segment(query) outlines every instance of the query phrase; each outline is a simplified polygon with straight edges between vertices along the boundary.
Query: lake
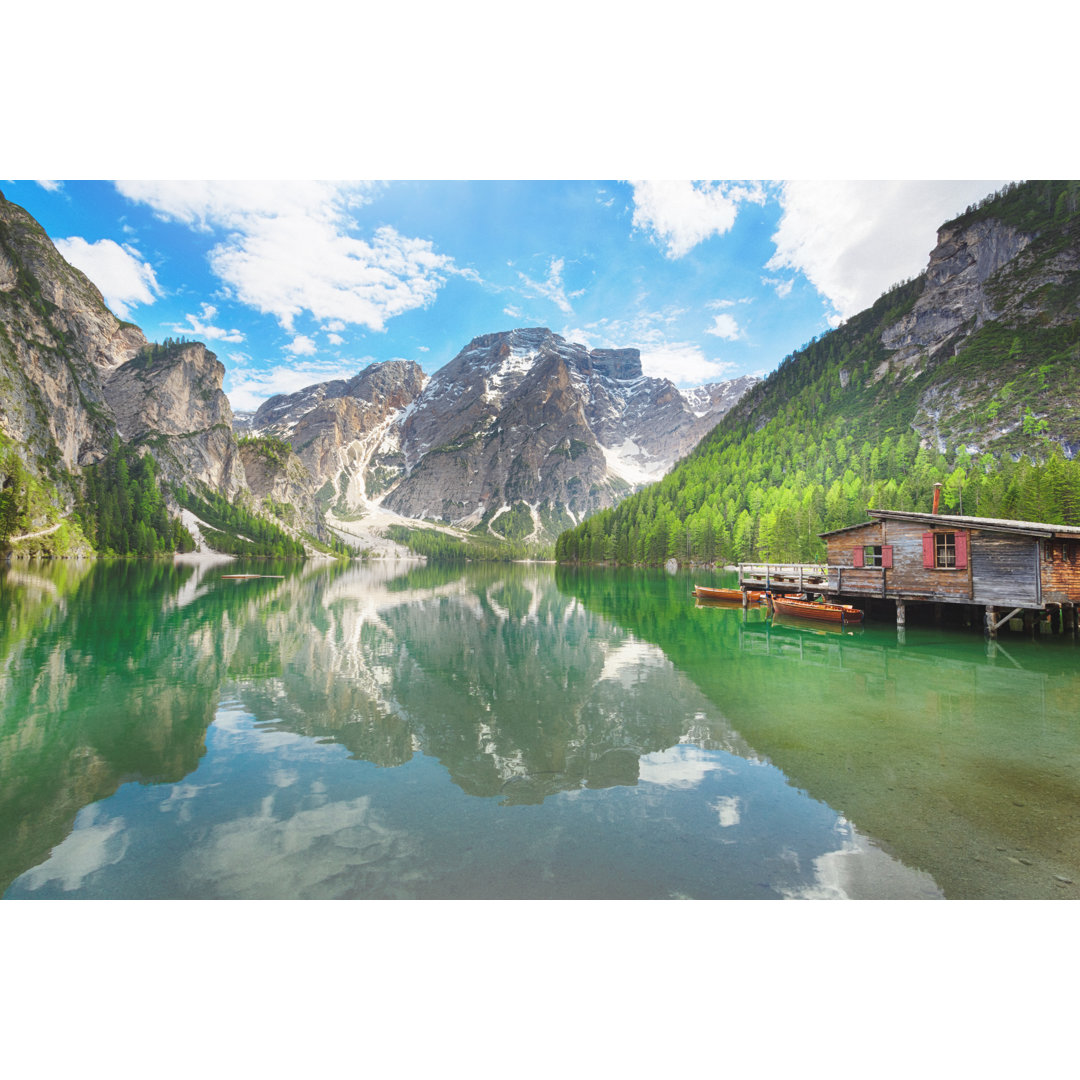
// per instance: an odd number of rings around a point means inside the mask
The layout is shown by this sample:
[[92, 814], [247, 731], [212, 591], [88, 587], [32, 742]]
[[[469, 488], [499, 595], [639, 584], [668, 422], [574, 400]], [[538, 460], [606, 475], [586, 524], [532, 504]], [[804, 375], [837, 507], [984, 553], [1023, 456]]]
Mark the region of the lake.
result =
[[[873, 623], [836, 630], [769, 619], [764, 609], [695, 605], [692, 583], [720, 584], [724, 576], [481, 564], [446, 568], [401, 562], [195, 565], [101, 562], [16, 563], [0, 571], [0, 891], [5, 898], [376, 898], [503, 899], [1076, 898], [1080, 893], [1080, 651], [1074, 638], [1005, 634], [996, 642], [962, 629]], [[225, 578], [243, 572], [281, 577]]]

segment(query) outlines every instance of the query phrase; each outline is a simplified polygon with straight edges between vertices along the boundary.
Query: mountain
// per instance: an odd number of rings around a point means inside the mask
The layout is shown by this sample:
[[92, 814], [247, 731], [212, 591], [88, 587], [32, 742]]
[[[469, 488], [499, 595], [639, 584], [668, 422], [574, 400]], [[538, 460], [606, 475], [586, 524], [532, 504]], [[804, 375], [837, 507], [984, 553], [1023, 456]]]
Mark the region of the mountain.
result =
[[865, 509], [929, 509], [933, 483], [944, 483], [944, 509], [992, 516], [1080, 524], [1080, 211], [1080, 181], [1015, 183], [941, 227], [925, 273], [888, 291], [870, 308], [788, 357], [769, 378], [748, 392], [690, 456], [659, 483], [561, 536], [556, 554], [563, 559], [658, 563], [670, 557], [706, 562], [759, 558], [809, 560], [823, 556], [818, 532], [863, 521]]
[[[289, 506], [271, 528], [298, 538], [305, 533], [329, 541], [309, 478], [283, 458], [270, 472], [263, 468], [254, 487], [248, 480], [253, 451], [244, 452], [234, 437], [231, 408], [222, 390], [223, 366], [202, 344], [187, 341], [150, 344], [138, 327], [115, 318], [90, 279], [65, 261], [35, 219], [0, 194], [0, 521], [0, 549], [12, 535], [29, 537], [21, 553], [74, 554], [108, 546], [118, 551], [136, 550], [136, 535], [143, 525], [141, 551], [170, 548], [175, 536], [167, 521], [181, 514], [174, 487], [189, 488], [242, 507], [249, 516], [275, 517], [264, 500], [272, 493]], [[142, 519], [131, 503], [142, 503]], [[96, 496], [87, 500], [88, 483]], [[150, 542], [146, 527], [157, 534]], [[116, 521], [104, 521], [115, 510]]]
[[435, 519], [469, 528], [480, 527], [512, 539], [551, 536], [594, 510], [609, 506], [640, 485], [663, 475], [679, 457], [683, 457], [756, 380], [752, 376], [682, 392], [667, 380], [643, 376], [638, 349], [588, 349], [539, 327], [479, 336], [430, 378], [406, 360], [372, 365], [351, 380], [324, 383], [266, 401], [248, 423], [252, 432], [288, 439], [322, 487], [323, 504], [345, 518], [373, 503], [411, 519]]

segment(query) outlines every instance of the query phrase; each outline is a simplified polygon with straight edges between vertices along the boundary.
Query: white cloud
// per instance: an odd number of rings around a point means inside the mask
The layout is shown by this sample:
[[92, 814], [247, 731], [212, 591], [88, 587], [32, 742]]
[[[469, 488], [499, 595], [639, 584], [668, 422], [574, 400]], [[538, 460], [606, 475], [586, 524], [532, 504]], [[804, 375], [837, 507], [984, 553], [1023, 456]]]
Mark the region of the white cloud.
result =
[[715, 315], [713, 326], [706, 328], [705, 333], [730, 341], [736, 340], [740, 337], [741, 331], [734, 317], [725, 313]]
[[225, 282], [234, 298], [277, 319], [283, 328], [292, 332], [295, 319], [304, 311], [334, 327], [353, 323], [381, 332], [389, 318], [431, 303], [449, 274], [476, 275], [457, 269], [451, 257], [437, 253], [430, 241], [403, 236], [390, 226], [379, 227], [369, 239], [357, 237], [351, 212], [370, 200], [375, 185], [344, 185], [316, 182], [254, 183], [250, 182], [118, 182], [117, 187], [126, 197], [149, 204], [161, 216], [204, 230], [221, 227], [228, 235], [209, 252], [210, 268]]
[[51, 193], [54, 193], [61, 190], [63, 186], [63, 182], [54, 180], [37, 180], [36, 183], [45, 190]]
[[834, 324], [868, 307], [890, 286], [924, 271], [938, 226], [987, 194], [999, 189], [1005, 181], [788, 181], [781, 188], [783, 214], [773, 240], [777, 250], [766, 266], [770, 270], [790, 270], [803, 273], [832, 307]]
[[503, 308], [503, 313], [515, 320], [523, 318], [523, 314], [520, 309], [515, 306], [511, 305]]
[[731, 229], [736, 219], [739, 204], [745, 201], [761, 204], [766, 198], [762, 186], [731, 183], [687, 181], [643, 181], [633, 184], [634, 211], [632, 225], [651, 235], [654, 241], [666, 247], [666, 256], [671, 259], [682, 257], [698, 244], [715, 235], [721, 235]]
[[562, 277], [564, 266], [564, 260], [560, 258], [552, 258], [549, 264], [548, 276], [545, 281], [539, 283], [534, 281], [519, 271], [519, 275], [527, 290], [525, 295], [530, 296], [538, 295], [552, 301], [562, 311], [566, 314], [574, 314], [569, 299], [583, 295], [584, 289], [567, 294]]
[[328, 333], [327, 338], [328, 342], [333, 345], [338, 346], [344, 343], [344, 339], [340, 334], [334, 333]]
[[787, 297], [791, 292], [794, 284], [794, 279], [782, 279], [776, 278], [762, 277], [762, 284], [773, 287], [778, 298], [783, 299]]
[[277, 394], [290, 394], [315, 384], [336, 379], [349, 379], [373, 361], [372, 357], [347, 360], [322, 361], [313, 360], [282, 364], [269, 368], [254, 367], [250, 357], [242, 353], [234, 353], [229, 355], [229, 364], [225, 379], [227, 395], [234, 410], [247, 412], [255, 410], [266, 399]]
[[315, 341], [311, 338], [302, 334], [297, 334], [289, 344], [283, 347], [285, 350], [294, 355], [314, 355], [317, 351], [317, 347]]
[[184, 335], [190, 334], [204, 341], [222, 341], [228, 343], [242, 343], [245, 339], [244, 333], [236, 329], [227, 330], [213, 325], [212, 321], [217, 314], [217, 308], [205, 302], [201, 306], [201, 315], [186, 314], [188, 325], [180, 324], [169, 324], [171, 328]]
[[706, 383], [722, 381], [731, 377], [737, 365], [732, 362], [709, 359], [697, 344], [688, 343], [667, 343], [657, 346], [641, 347], [642, 370], [645, 375], [658, 378], [667, 378], [678, 386], [696, 386]]
[[160, 292], [153, 268], [146, 262], [135, 248], [129, 245], [119, 245], [114, 240], [105, 239], [91, 243], [81, 237], [75, 236], [55, 240], [55, 247], [67, 261], [87, 275], [101, 292], [109, 308], [121, 319], [130, 319], [132, 305], [153, 304]]

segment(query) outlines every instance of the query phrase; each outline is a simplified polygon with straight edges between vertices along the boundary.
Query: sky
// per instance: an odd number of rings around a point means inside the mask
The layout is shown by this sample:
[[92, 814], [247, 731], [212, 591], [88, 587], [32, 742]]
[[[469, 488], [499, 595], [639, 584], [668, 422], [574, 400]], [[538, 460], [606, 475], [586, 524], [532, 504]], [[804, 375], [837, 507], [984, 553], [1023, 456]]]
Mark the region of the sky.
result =
[[644, 372], [688, 387], [749, 374], [764, 376], [792, 351], [873, 303], [883, 291], [925, 269], [938, 226], [1006, 181], [729, 181], [717, 180], [320, 182], [316, 181], [2, 181], [0, 191], [38, 219], [65, 258], [88, 275], [118, 317], [138, 324], [152, 341], [181, 336], [204, 342], [226, 366], [224, 388], [235, 411], [254, 410], [265, 398], [329, 379], [351, 376], [373, 361], [413, 359], [430, 375], [452, 359], [476, 335], [540, 325], [591, 348], [639, 348]]

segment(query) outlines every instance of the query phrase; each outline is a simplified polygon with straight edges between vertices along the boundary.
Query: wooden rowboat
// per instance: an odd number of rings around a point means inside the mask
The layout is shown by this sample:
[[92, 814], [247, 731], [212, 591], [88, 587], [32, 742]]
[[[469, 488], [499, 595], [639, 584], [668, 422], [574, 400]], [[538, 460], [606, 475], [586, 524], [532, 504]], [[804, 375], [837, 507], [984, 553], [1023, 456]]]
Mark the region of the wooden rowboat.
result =
[[857, 623], [862, 621], [863, 611], [851, 605], [820, 603], [773, 596], [772, 601], [775, 612], [785, 615], [836, 623]]
[[[695, 586], [693, 594], [698, 599], [742, 602], [742, 591], [737, 588], [719, 588]], [[747, 600], [752, 603], [757, 603], [763, 600], [765, 593], [758, 591], [749, 591]]]

